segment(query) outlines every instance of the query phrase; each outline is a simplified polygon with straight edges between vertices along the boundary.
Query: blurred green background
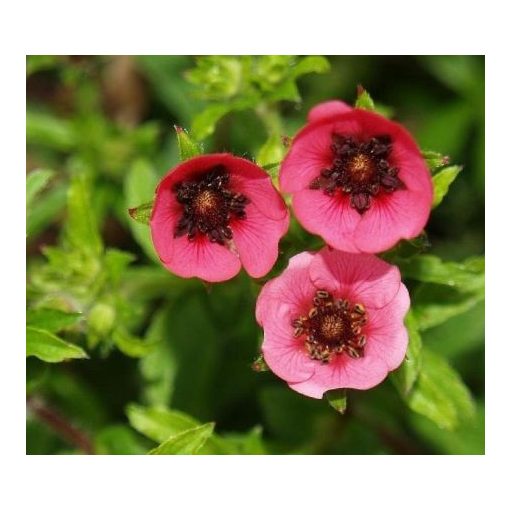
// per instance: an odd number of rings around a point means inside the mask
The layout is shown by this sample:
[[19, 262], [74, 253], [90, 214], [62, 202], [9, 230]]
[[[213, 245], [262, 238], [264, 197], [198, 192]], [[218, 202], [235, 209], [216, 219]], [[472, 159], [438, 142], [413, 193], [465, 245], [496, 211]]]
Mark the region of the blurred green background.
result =
[[[200, 453], [435, 454], [484, 453], [484, 292], [458, 298], [448, 286], [406, 281], [416, 298], [431, 296], [449, 311], [420, 330], [423, 344], [457, 370], [476, 403], [468, 418], [445, 402], [441, 417], [432, 420], [434, 413], [414, 413], [401, 399], [390, 379], [369, 392], [349, 391], [347, 413], [338, 414], [326, 403], [297, 395], [272, 373], [251, 370], [262, 338], [252, 312], [260, 284], [241, 274], [230, 282], [207, 286], [196, 280], [182, 280], [164, 271], [153, 254], [147, 227], [130, 220], [127, 209], [151, 200], [157, 180], [180, 160], [173, 124], [189, 129], [208, 151], [226, 151], [271, 163], [273, 155], [281, 156], [280, 135], [293, 135], [304, 123], [308, 109], [318, 102], [336, 97], [353, 104], [358, 83], [366, 88], [380, 109], [409, 128], [422, 148], [438, 151], [463, 168], [440, 207], [433, 211], [427, 230], [431, 254], [456, 262], [484, 254], [484, 58], [476, 56], [329, 56], [326, 61], [280, 57], [199, 59], [182, 56], [91, 56], [28, 56], [27, 61], [27, 173], [38, 172], [27, 200], [27, 294], [30, 340], [43, 331], [71, 344], [68, 362], [48, 362], [36, 354], [27, 358], [27, 454], [97, 453], [112, 454], [145, 453], [170, 435], [200, 423], [215, 422], [215, 431]], [[292, 254], [321, 244], [294, 224], [282, 244], [283, 255], [271, 275], [277, 274]], [[75, 344], [88, 353], [88, 360], [72, 348]]]

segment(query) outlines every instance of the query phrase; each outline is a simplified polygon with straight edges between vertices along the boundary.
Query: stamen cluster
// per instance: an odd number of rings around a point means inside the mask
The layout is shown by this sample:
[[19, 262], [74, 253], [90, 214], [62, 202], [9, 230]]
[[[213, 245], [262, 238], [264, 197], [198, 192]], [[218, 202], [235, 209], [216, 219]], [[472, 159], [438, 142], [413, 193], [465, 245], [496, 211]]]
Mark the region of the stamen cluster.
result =
[[223, 245], [232, 238], [233, 234], [229, 224], [232, 218], [246, 219], [245, 207], [250, 201], [245, 195], [231, 191], [229, 187], [230, 176], [225, 167], [221, 165], [217, 165], [198, 179], [176, 183], [173, 189], [178, 202], [183, 205], [183, 213], [174, 231], [174, 238], [186, 235], [190, 241], [194, 240], [198, 234], [204, 234], [211, 242]]
[[368, 319], [364, 306], [358, 303], [353, 305], [344, 299], [334, 299], [326, 290], [318, 290], [313, 299], [313, 304], [307, 316], [302, 316], [293, 320], [291, 324], [294, 329], [294, 337], [299, 338], [305, 334], [305, 345], [311, 359], [319, 360], [323, 363], [329, 363], [334, 355], [339, 355], [345, 352], [350, 358], [359, 358], [364, 356], [364, 347], [366, 343], [366, 336], [361, 332]]
[[377, 195], [382, 191], [389, 193], [406, 187], [398, 176], [399, 169], [389, 164], [388, 160], [392, 147], [392, 142], [389, 136], [383, 135], [370, 138], [368, 141], [362, 142], [351, 136], [344, 136], [337, 134], [333, 134], [331, 147], [334, 157], [331, 168], [323, 169], [318, 177], [312, 180], [309, 185], [310, 189], [322, 189], [327, 195], [333, 195], [338, 188], [350, 196], [350, 205], [361, 214], [370, 208], [372, 197]]

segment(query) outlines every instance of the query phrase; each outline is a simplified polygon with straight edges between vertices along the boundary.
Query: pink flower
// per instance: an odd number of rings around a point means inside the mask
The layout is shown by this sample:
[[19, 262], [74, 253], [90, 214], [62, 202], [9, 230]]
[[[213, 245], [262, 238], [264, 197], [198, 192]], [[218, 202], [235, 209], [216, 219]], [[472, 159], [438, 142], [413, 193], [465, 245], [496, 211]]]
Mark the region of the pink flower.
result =
[[320, 104], [311, 110], [308, 117], [309, 122], [295, 137], [289, 152], [282, 164], [280, 175], [280, 187], [283, 192], [292, 193], [293, 208], [296, 216], [305, 229], [322, 237], [330, 246], [352, 253], [376, 253], [389, 249], [401, 239], [409, 239], [417, 236], [425, 226], [431, 210], [433, 191], [430, 174], [416, 144], [410, 135], [402, 126], [375, 113], [351, 108], [338, 100]]
[[261, 277], [271, 270], [278, 256], [278, 242], [288, 229], [289, 219], [288, 211], [282, 199], [273, 186], [268, 175], [256, 165], [248, 160], [225, 153], [199, 156], [179, 164], [164, 177], [157, 187], [155, 201], [150, 223], [152, 237], [157, 253], [167, 269], [180, 276], [187, 278], [195, 276], [210, 282], [224, 281], [233, 277], [241, 270], [241, 264], [252, 277]]
[[403, 361], [409, 338], [403, 320], [410, 304], [408, 291], [401, 282], [399, 269], [370, 254], [349, 254], [326, 247], [316, 254], [305, 252], [291, 258], [288, 266], [281, 275], [269, 281], [263, 288], [258, 298], [256, 310], [257, 320], [264, 330], [262, 349], [265, 361], [275, 374], [286, 381], [295, 391], [314, 398], [321, 398], [326, 390], [341, 388], [368, 389], [378, 384]]

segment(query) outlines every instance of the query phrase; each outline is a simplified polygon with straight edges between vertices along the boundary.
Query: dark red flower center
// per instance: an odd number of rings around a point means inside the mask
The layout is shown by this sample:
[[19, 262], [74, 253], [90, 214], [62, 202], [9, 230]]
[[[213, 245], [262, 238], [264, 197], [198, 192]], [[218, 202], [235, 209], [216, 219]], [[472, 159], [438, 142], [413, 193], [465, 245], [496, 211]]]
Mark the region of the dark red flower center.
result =
[[329, 363], [334, 356], [344, 353], [353, 358], [359, 358], [364, 356], [364, 348], [366, 341], [366, 336], [361, 332], [368, 319], [364, 306], [360, 304], [352, 304], [343, 299], [334, 299], [326, 290], [318, 290], [314, 296], [312, 305], [307, 316], [302, 316], [293, 320], [291, 324], [294, 329], [294, 337], [299, 338], [305, 335], [305, 346], [311, 359], [319, 360], [323, 363]]
[[186, 234], [189, 240], [194, 240], [198, 234], [206, 235], [210, 241], [223, 245], [228, 240], [232, 239], [232, 231], [230, 225], [231, 218], [246, 219], [245, 206], [249, 203], [249, 199], [241, 193], [236, 193], [230, 189], [230, 175], [224, 166], [219, 165], [191, 180], [180, 182], [174, 185], [173, 191], [176, 195], [177, 200], [183, 207], [183, 213], [174, 231], [174, 237], [179, 237]]
[[311, 181], [309, 188], [314, 189], [322, 189], [327, 195], [332, 195], [338, 190], [350, 196], [350, 205], [362, 214], [371, 207], [372, 198], [383, 192], [390, 193], [406, 187], [398, 176], [399, 169], [391, 165], [388, 161], [392, 148], [392, 142], [390, 136], [384, 135], [371, 138], [367, 141], [360, 141], [353, 137], [333, 134], [331, 148], [333, 155], [333, 162], [330, 168], [323, 169], [320, 175]]

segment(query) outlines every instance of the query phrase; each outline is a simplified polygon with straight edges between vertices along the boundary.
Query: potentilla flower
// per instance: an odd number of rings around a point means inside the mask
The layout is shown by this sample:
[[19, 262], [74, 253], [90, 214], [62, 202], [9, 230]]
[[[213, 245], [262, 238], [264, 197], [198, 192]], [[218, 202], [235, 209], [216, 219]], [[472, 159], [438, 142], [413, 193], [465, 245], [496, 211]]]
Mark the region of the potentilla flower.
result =
[[378, 384], [403, 361], [408, 343], [408, 336], [403, 321], [410, 304], [408, 291], [402, 283], [399, 269], [370, 254], [351, 254], [326, 247], [317, 253], [303, 252], [291, 258], [288, 266], [281, 275], [269, 281], [263, 288], [257, 301], [256, 314], [257, 320], [264, 330], [262, 350], [266, 363], [275, 374], [286, 381], [295, 391], [314, 398], [321, 398], [326, 390], [342, 388], [367, 389]]
[[282, 199], [273, 186], [267, 173], [250, 161], [226, 153], [199, 156], [181, 163], [168, 173], [158, 185], [150, 224], [152, 237], [157, 253], [167, 269], [182, 277], [198, 277], [211, 283], [230, 279], [240, 271], [242, 265], [252, 277], [261, 277], [271, 269], [278, 257], [278, 242], [288, 229], [289, 219], [288, 211]]
[[401, 239], [409, 239], [417, 236], [425, 226], [431, 210], [433, 191], [431, 177], [419, 149], [408, 132], [400, 125], [374, 113], [360, 109], [354, 109], [339, 101], [330, 101], [317, 106], [310, 111], [307, 125], [297, 134], [281, 167], [280, 187], [283, 192], [291, 193], [295, 215], [305, 229], [322, 237], [330, 246], [352, 253], [376, 253], [389, 249]]

